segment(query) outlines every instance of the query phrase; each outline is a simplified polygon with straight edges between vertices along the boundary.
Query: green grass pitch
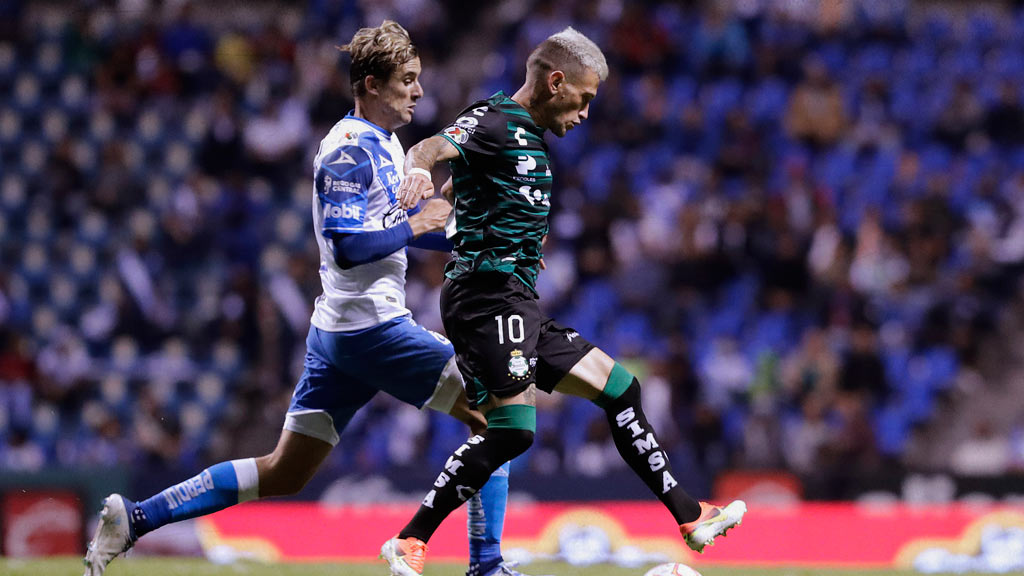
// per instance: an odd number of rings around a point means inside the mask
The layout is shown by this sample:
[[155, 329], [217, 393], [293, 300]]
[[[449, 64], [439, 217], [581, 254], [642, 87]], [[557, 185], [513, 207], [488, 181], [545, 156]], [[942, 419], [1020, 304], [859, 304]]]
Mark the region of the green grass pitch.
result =
[[[215, 565], [202, 560], [177, 558], [131, 558], [116, 560], [106, 572], [106, 576], [379, 576], [388, 576], [384, 563], [358, 564], [283, 564], [269, 565], [242, 563], [224, 566]], [[708, 567], [700, 569], [703, 576], [910, 576], [916, 572], [893, 570], [863, 570], [819, 568]], [[67, 558], [32, 561], [0, 558], [0, 576], [74, 576], [82, 574], [83, 569], [80, 558]], [[606, 565], [575, 567], [559, 563], [538, 563], [523, 567], [527, 574], [534, 575], [548, 574], [558, 576], [642, 576], [648, 567], [632, 569]], [[457, 564], [427, 564], [424, 576], [464, 576], [465, 567]]]

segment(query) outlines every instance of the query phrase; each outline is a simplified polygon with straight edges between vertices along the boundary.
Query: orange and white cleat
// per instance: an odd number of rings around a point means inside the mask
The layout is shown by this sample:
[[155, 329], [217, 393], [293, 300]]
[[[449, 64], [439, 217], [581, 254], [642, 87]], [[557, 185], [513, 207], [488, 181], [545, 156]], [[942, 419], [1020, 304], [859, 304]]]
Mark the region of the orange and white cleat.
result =
[[400, 539], [396, 536], [383, 544], [381, 548], [380, 557], [389, 564], [391, 576], [422, 576], [425, 562], [425, 556], [429, 548], [423, 541], [412, 537]]
[[700, 501], [701, 515], [694, 521], [680, 525], [680, 532], [689, 547], [698, 553], [702, 553], [705, 546], [712, 545], [716, 537], [720, 535], [724, 536], [728, 530], [740, 524], [747, 509], [745, 503], [741, 500], [737, 500], [724, 507], [719, 507]]

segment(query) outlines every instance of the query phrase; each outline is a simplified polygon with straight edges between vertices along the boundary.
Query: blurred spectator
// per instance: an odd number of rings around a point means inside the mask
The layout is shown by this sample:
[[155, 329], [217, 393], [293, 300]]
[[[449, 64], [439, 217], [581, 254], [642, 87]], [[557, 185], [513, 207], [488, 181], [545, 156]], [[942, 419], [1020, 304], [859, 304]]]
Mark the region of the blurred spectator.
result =
[[723, 338], [714, 342], [711, 352], [701, 369], [704, 382], [703, 393], [704, 401], [714, 408], [722, 409], [745, 395], [753, 379], [754, 374], [753, 369], [748, 360], [741, 353], [735, 341], [731, 339]]
[[782, 445], [783, 453], [788, 467], [797, 473], [807, 475], [818, 473], [821, 469], [820, 456], [821, 452], [831, 436], [831, 432], [826, 417], [827, 399], [819, 394], [813, 394], [806, 397], [801, 404], [801, 417], [792, 420], [786, 428], [785, 433], [785, 441]]
[[[854, 326], [850, 336], [850, 346], [843, 360], [839, 380], [839, 390], [852, 398], [847, 403], [862, 402], [868, 405], [874, 405], [884, 399], [889, 392], [883, 364], [878, 349], [877, 334], [871, 325], [862, 322]], [[851, 411], [851, 415], [859, 415], [855, 411]]]
[[288, 176], [293, 166], [299, 162], [300, 154], [304, 149], [309, 132], [308, 113], [297, 99], [272, 96], [262, 107], [259, 114], [249, 119], [244, 129], [243, 138], [245, 149], [254, 173], [268, 179], [277, 190], [285, 188], [289, 180]]
[[199, 165], [206, 175], [222, 179], [232, 172], [241, 170], [243, 166], [242, 125], [234, 102], [237, 96], [229, 86], [221, 85], [211, 98], [211, 107], [205, 139], [199, 149]]
[[999, 97], [995, 104], [989, 108], [985, 116], [985, 129], [989, 137], [997, 144], [1003, 146], [1019, 146], [1024, 144], [1024, 107], [1021, 102], [1021, 96], [1018, 84], [1010, 80], [1005, 80], [1000, 84]]
[[812, 395], [818, 403], [831, 401], [837, 391], [840, 365], [838, 357], [829, 346], [824, 331], [813, 328], [804, 333], [800, 348], [792, 351], [784, 360], [781, 367], [781, 381], [787, 395], [800, 405], [804, 405]]
[[714, 78], [728, 74], [739, 75], [745, 72], [750, 60], [750, 48], [746, 30], [741, 21], [731, 17], [723, 6], [715, 4], [709, 7], [691, 44], [697, 68], [702, 75]]
[[1011, 463], [1011, 446], [1009, 440], [1004, 436], [998, 435], [992, 422], [984, 418], [980, 418], [974, 425], [971, 436], [965, 439], [959, 444], [953, 448], [950, 460], [951, 469], [954, 473], [966, 476], [993, 476], [1005, 474], [1009, 470]]
[[46, 457], [39, 445], [31, 441], [25, 428], [17, 427], [8, 434], [5, 445], [0, 448], [0, 467], [11, 472], [36, 472], [42, 469], [46, 462]]
[[964, 150], [969, 137], [982, 127], [984, 111], [969, 82], [965, 80], [959, 80], [953, 88], [953, 95], [943, 108], [936, 121], [934, 134], [936, 139], [952, 149], [959, 151]]
[[836, 404], [835, 414], [837, 421], [826, 442], [820, 447], [819, 454], [821, 468], [820, 472], [825, 484], [825, 497], [829, 499], [849, 499], [860, 475], [869, 475], [878, 471], [881, 463], [872, 426], [869, 419], [867, 404], [861, 397], [854, 395], [841, 395]]
[[324, 89], [312, 104], [310, 111], [310, 119], [317, 132], [325, 132], [352, 110], [354, 105], [347, 79], [337, 68], [330, 75]]
[[835, 145], [841, 136], [847, 124], [847, 113], [840, 89], [830, 75], [824, 62], [818, 56], [810, 56], [804, 60], [804, 79], [796, 86], [791, 94], [785, 118], [785, 125], [790, 136], [815, 149]]

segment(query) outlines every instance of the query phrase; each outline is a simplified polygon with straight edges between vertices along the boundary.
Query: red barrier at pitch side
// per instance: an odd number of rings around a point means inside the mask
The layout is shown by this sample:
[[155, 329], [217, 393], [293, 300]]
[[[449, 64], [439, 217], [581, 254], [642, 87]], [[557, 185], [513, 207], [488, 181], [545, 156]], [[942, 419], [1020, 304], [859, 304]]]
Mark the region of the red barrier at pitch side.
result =
[[[984, 529], [1016, 531], [1024, 529], [1024, 507], [931, 506], [828, 504], [801, 504], [784, 507], [751, 507], [742, 525], [700, 556], [686, 549], [669, 514], [657, 503], [607, 502], [586, 505], [550, 503], [509, 505], [503, 547], [537, 558], [565, 558], [574, 544], [603, 547], [612, 555], [629, 551], [632, 557], [653, 555], [693, 564], [823, 565], [869, 567], [910, 566], [921, 553], [977, 555]], [[256, 503], [234, 507], [200, 521], [200, 535], [205, 548], [226, 546], [249, 556], [270, 561], [369, 561], [376, 558], [380, 544], [399, 530], [415, 511], [414, 504], [358, 506], [331, 508], [310, 504]], [[465, 512], [463, 508], [448, 518], [430, 542], [430, 560], [464, 562], [467, 554]]]

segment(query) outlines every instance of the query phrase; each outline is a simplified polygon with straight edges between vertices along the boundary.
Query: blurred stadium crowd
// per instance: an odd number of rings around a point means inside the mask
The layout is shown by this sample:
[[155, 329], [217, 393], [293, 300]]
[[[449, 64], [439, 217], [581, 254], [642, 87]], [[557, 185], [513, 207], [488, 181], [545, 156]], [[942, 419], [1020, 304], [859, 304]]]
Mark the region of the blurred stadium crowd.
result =
[[[1015, 347], [998, 348], [1021, 319], [1024, 233], [1024, 9], [995, 3], [960, 6], [933, 3], [768, 1], [700, 2], [481, 2], [310, 0], [300, 8], [284, 3], [83, 2], [31, 3], [14, 0], [0, 4], [0, 465], [5, 470], [119, 465], [182, 478], [204, 464], [271, 448], [299, 371], [312, 300], [320, 291], [310, 217], [312, 157], [323, 134], [352, 107], [345, 65], [337, 49], [357, 28], [391, 16], [408, 28], [422, 55], [426, 96], [401, 136], [407, 147], [442, 127], [472, 99], [518, 87], [529, 48], [570, 23], [603, 46], [612, 70], [582, 128], [552, 145], [555, 165], [554, 213], [540, 289], [548, 311], [630, 365], [645, 385], [645, 404], [679, 465], [706, 479], [727, 467], [782, 468], [807, 475], [894, 465], [988, 475], [1024, 469], [1024, 415], [997, 401], [981, 404], [993, 417], [972, 420], [962, 438], [942, 436], [969, 397], [1000, 398], [1021, 375]], [[378, 397], [352, 424], [328, 465], [336, 472], [377, 472], [441, 460], [465, 433], [459, 423]], [[621, 464], [598, 409], [572, 398], [540, 398], [537, 444], [516, 466], [539, 473], [603, 474]], [[409, 301], [419, 322], [439, 331], [438, 293], [445, 256], [410, 251]]]

